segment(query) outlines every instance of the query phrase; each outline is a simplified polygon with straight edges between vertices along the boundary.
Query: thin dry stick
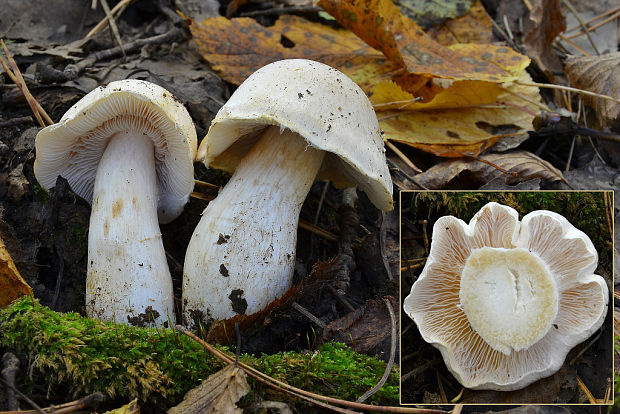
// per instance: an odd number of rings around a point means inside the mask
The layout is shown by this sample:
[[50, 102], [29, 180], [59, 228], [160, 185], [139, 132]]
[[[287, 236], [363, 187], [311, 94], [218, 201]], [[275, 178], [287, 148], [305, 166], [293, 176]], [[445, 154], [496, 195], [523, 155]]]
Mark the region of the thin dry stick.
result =
[[4, 60], [0, 55], [0, 63], [11, 79], [20, 90], [25, 97], [35, 116], [42, 127], [47, 126], [43, 120], [47, 121], [49, 125], [54, 124], [54, 123], [38, 102], [32, 95], [28, 89], [26, 84], [17, 65], [5, 44], [4, 40], [0, 39], [0, 44], [13, 71], [9, 70]]
[[[461, 413], [464, 406], [463, 404], [457, 404], [452, 411], [452, 414], [459, 414]], [[461, 392], [457, 397], [461, 398], [459, 397], [462, 395], [464, 388], [461, 391]], [[454, 400], [454, 398], [452, 402], [456, 402]]]
[[413, 169], [415, 171], [419, 173], [420, 173], [424, 172], [414, 164], [413, 163], [404, 153], [388, 140], [385, 140], [386, 146], [392, 150], [399, 158], [404, 161], [406, 165]]
[[620, 99], [615, 98], [610, 96], [596, 93], [585, 90], [575, 88], [559, 85], [531, 82], [532, 83], [526, 82], [514, 81], [515, 84], [526, 86], [534, 86], [543, 88], [556, 89], [574, 92], [579, 94], [591, 96], [608, 100], [618, 103], [620, 103]]
[[478, 156], [476, 156], [464, 153], [459, 151], [454, 151], [465, 157], [470, 158], [486, 164], [492, 167], [505, 174], [517, 177], [519, 176], [518, 172], [511, 172], [507, 170], [492, 162]]
[[578, 384], [581, 389], [585, 394], [591, 404], [596, 404], [597, 402], [594, 396], [593, 395], [579, 376], [577, 376], [577, 380]]
[[[443, 410], [411, 408], [407, 407], [377, 406], [353, 402], [316, 394], [297, 388], [271, 377], [243, 363], [239, 362], [239, 366], [249, 375], [264, 382], [268, 385], [285, 392], [290, 392], [295, 393], [299, 396], [308, 397], [312, 399], [319, 399], [331, 404], [339, 404], [348, 408], [373, 411], [378, 412], [405, 413], [428, 414], [449, 414]], [[215, 348], [192, 333], [182, 326], [176, 325], [176, 329], [200, 344], [217, 357], [229, 363], [234, 363], [234, 358]]]
[[123, 57], [126, 58], [126, 54], [123, 45], [117, 25], [109, 7], [107, 0], [101, 0], [101, 4], [108, 19], [109, 25], [115, 39], [118, 45], [121, 50]]
[[221, 187], [213, 184], [195, 179], [194, 182], [195, 182], [195, 186], [200, 187], [212, 189], [217, 190], [219, 191]]
[[574, 42], [561, 34], [557, 36], [563, 41], [564, 41], [577, 50], [581, 53], [586, 56], [591, 56], [593, 55]]
[[[620, 17], [620, 9], [618, 9], [619, 11], [614, 14], [601, 22], [590, 27], [588, 27], [589, 31], [593, 31], [606, 24]], [[584, 33], [583, 28], [581, 31], [575, 34], [569, 35], [571, 36], [566, 36], [567, 39], [571, 39], [583, 35]]]
[[[85, 42], [100, 32], [105, 26], [108, 22], [108, 16], [107, 16], [99, 22], [80, 42]], [[133, 0], [122, 0], [111, 9], [111, 15], [115, 15], [117, 12], [122, 13], [121, 9], [125, 10], [123, 9]], [[121, 10], [121, 12], [118, 11]]]
[[36, 411], [37, 412], [45, 414], [45, 413], [41, 407], [39, 406], [27, 396], [24, 394], [18, 389], [11, 384], [7, 382], [4, 378], [0, 377], [0, 382], [4, 383], [3, 384], [11, 389], [17, 394], [25, 401], [33, 407]]
[[[47, 414], [65, 414], [83, 410], [87, 408], [92, 407], [105, 400], [105, 396], [100, 392], [96, 392], [78, 400], [49, 407], [43, 408], [42, 411]], [[42, 412], [37, 410], [22, 410], [17, 412], [13, 411], [7, 412], [1, 410], [0, 414], [36, 414]]]
[[205, 201], [210, 201], [214, 199], [215, 197], [216, 196], [204, 194], [199, 192], [191, 192], [190, 195], [190, 197], [198, 199]]
[[[594, 17], [588, 21], [584, 22], [586, 26], [590, 26], [593, 22], [597, 21], [611, 14], [613, 14], [619, 11], [620, 11], [620, 6], [617, 7], [609, 10], [599, 15]], [[566, 33], [571, 32], [575, 30], [582, 28], [580, 27], [582, 26], [578, 25], [566, 30]]]
[[598, 50], [590, 34], [590, 32], [578, 13], [572, 5], [569, 0], [562, 0], [562, 1], [566, 7], [567, 6], [571, 12], [579, 22], [588, 38], [589, 41], [597, 55], [600, 56], [600, 52]]
[[334, 242], [338, 242], [338, 237], [332, 233], [319, 227], [312, 224], [300, 218], [298, 225], [301, 228], [309, 231], [327, 240]]
[[[503, 91], [520, 99], [536, 106], [545, 111], [550, 112], [550, 109], [544, 104], [540, 102], [537, 102], [520, 94], [516, 93], [505, 87], [501, 85], [498, 85], [499, 88], [503, 90]], [[519, 107], [519, 109], [524, 109], [521, 107]]]
[[448, 401], [447, 396], [444, 389], [440, 374], [439, 375], [439, 370], [436, 370], [436, 376], [439, 388], [440, 394], [441, 399], [443, 403], [447, 403]]
[[378, 391], [385, 383], [389, 377], [394, 363], [396, 347], [396, 320], [395, 316], [394, 311], [388, 298], [382, 298], [388, 310], [390, 316], [391, 326], [391, 341], [390, 356], [383, 375], [380, 381], [371, 389], [358, 398], [357, 402], [363, 402]]
[[293, 302], [291, 306], [296, 310], [307, 318], [317, 326], [322, 329], [323, 329], [327, 326], [324, 322], [319, 319], [305, 308], [297, 303], [298, 302]]

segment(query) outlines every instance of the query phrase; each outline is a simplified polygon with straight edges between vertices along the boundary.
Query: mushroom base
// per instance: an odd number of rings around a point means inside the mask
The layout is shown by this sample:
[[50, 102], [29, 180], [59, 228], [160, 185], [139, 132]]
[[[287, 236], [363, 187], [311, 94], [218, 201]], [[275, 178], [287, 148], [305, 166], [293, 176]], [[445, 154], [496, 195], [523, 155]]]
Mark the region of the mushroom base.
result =
[[274, 300], [280, 297], [291, 287], [294, 268], [298, 220], [301, 208], [323, 160], [324, 152], [311, 147], [301, 136], [287, 129], [281, 132], [279, 126], [272, 126], [267, 128], [260, 139], [238, 165], [234, 175], [216, 198], [210, 202], [192, 236], [186, 254], [183, 283], [183, 300], [184, 312], [188, 320], [205, 319], [227, 319], [239, 314], [252, 314], [261, 310]]
[[484, 247], [473, 251], [467, 260], [462, 273], [460, 284], [460, 304], [474, 330], [494, 349], [507, 355], [514, 351], [525, 349], [537, 342], [547, 333], [558, 313], [558, 293], [555, 281], [547, 266], [538, 256], [522, 248], [507, 249], [501, 248]]
[[88, 262], [86, 288], [86, 309], [88, 315], [102, 320], [141, 325], [154, 323], [160, 325], [170, 320], [174, 322], [172, 283], [162, 242], [157, 216], [157, 189], [153, 142], [150, 137], [137, 133], [119, 133], [111, 138], [99, 163], [95, 181], [88, 239]]

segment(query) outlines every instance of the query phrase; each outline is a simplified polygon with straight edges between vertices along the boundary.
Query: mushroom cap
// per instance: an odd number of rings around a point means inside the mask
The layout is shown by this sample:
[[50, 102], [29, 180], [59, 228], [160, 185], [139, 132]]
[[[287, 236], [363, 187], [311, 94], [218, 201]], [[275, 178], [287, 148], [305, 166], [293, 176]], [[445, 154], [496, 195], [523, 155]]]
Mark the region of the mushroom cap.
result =
[[158, 188], [158, 216], [161, 223], [170, 222], [180, 214], [194, 186], [193, 164], [196, 154], [197, 141], [195, 129], [191, 117], [181, 102], [165, 89], [153, 83], [134, 79], [124, 79], [101, 86], [90, 92], [67, 111], [59, 122], [43, 129], [38, 133], [35, 143], [37, 156], [34, 166], [35, 176], [42, 187], [48, 190], [55, 186], [57, 176], [61, 175], [68, 181], [73, 191], [92, 204], [93, 190], [98, 164], [110, 138], [120, 131], [148, 135], [154, 142]]
[[289, 59], [268, 64], [255, 72], [243, 82], [217, 114], [198, 151], [198, 159], [210, 166], [233, 172], [239, 161], [249, 150], [260, 136], [260, 132], [268, 125], [279, 125], [281, 129], [288, 128], [303, 137], [311, 146], [328, 152], [316, 179], [331, 180], [339, 187], [358, 185], [378, 208], [390, 211], [393, 207], [391, 178], [386, 162], [384, 144], [373, 108], [365, 94], [358, 85], [340, 71], [322, 63], [301, 59]]
[[[586, 339], [601, 326], [607, 313], [608, 289], [603, 278], [593, 273], [597, 266], [598, 255], [588, 236], [571, 225], [566, 218], [556, 213], [542, 210], [528, 213], [519, 224], [517, 210], [495, 203], [489, 203], [482, 208], [468, 224], [452, 216], [441, 217], [434, 225], [431, 248], [425, 267], [403, 304], [405, 312], [416, 322], [423, 339], [439, 349], [448, 368], [463, 386], [475, 389], [513, 390], [522, 388], [539, 379], [551, 375], [560, 369], [567, 354], [573, 347]], [[517, 265], [526, 266], [519, 256], [531, 254], [533, 260], [543, 263], [541, 272], [549, 275], [552, 281], [547, 290], [557, 295], [557, 304], [542, 303], [558, 309], [552, 318], [542, 322], [545, 326], [536, 326], [528, 346], [522, 346], [521, 338], [513, 341], [520, 346], [497, 345], [485, 339], [486, 332], [476, 330], [477, 321], [470, 320], [462, 298], [462, 276], [470, 258], [493, 249], [499, 253], [498, 259], [491, 264], [495, 266], [510, 252], [515, 252]], [[484, 307], [493, 302], [502, 303], [494, 295], [505, 295], [507, 290], [512, 290], [515, 296], [526, 296], [542, 286], [534, 279], [527, 279], [527, 269], [522, 268], [516, 272], [513, 286], [498, 281], [499, 289], [494, 293], [484, 288], [479, 289], [480, 300]], [[533, 285], [519, 284], [522, 278], [533, 281]], [[489, 319], [507, 319], [511, 319], [500, 314]], [[509, 327], [509, 337], [519, 330]], [[534, 321], [531, 325], [540, 325], [535, 316], [530, 316]], [[499, 281], [502, 271], [489, 272], [496, 274]], [[491, 282], [483, 276], [482, 283]]]

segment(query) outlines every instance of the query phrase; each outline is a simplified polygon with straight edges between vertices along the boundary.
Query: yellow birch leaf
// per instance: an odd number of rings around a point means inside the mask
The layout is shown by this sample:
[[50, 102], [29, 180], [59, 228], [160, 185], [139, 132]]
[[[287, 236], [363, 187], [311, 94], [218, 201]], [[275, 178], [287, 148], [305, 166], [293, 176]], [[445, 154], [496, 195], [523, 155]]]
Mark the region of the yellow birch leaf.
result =
[[[533, 129], [532, 122], [539, 110], [538, 106], [530, 101], [540, 103], [540, 96], [537, 88], [510, 83], [501, 85], [486, 82], [468, 81], [457, 81], [441, 92], [429, 103], [414, 102], [399, 110], [392, 105], [386, 110], [381, 110], [381, 106], [375, 106], [380, 125], [385, 132], [386, 139], [406, 144], [443, 157], [460, 157], [464, 154], [477, 155], [496, 143], [501, 137], [524, 136], [528, 131]], [[382, 99], [387, 99], [389, 92], [403, 98], [407, 96], [403, 90], [399, 96], [392, 85], [377, 84], [378, 90], [371, 97], [375, 105]], [[525, 71], [521, 79], [524, 83], [532, 80]], [[387, 89], [384, 94], [382, 88]]]
[[30, 295], [33, 291], [28, 284], [22, 278], [4, 244], [0, 236], [0, 308], [4, 308], [22, 295]]

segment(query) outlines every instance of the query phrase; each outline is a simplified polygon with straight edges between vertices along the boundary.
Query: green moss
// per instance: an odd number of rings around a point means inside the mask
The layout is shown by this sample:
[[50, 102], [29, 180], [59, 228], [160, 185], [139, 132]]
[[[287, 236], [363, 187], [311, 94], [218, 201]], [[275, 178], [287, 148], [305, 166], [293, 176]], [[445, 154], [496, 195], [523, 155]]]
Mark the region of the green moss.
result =
[[[97, 391], [103, 392], [109, 396], [129, 399], [138, 398], [145, 403], [170, 406], [179, 402], [185, 393], [210, 375], [223, 367], [223, 363], [190, 338], [171, 330], [140, 328], [101, 322], [72, 313], [61, 314], [41, 305], [31, 297], [24, 297], [0, 312], [0, 348], [28, 355], [32, 375], [25, 380], [34, 383], [43, 383], [68, 389], [73, 398]], [[258, 357], [242, 356], [243, 361], [281, 380], [309, 391], [353, 400], [377, 383], [386, 366], [381, 360], [356, 353], [343, 344], [327, 343], [311, 354], [289, 352]], [[398, 403], [397, 376], [395, 372], [390, 377], [389, 383], [373, 396], [374, 400], [394, 404]]]
[[[259, 359], [252, 358], [247, 363], [270, 376], [294, 386], [322, 395], [335, 397], [348, 400], [355, 400], [369, 389], [376, 385], [382, 376], [385, 369], [385, 363], [376, 358], [357, 353], [343, 343], [330, 342], [322, 345], [317, 351], [304, 353], [286, 352], [273, 355], [264, 355]], [[399, 396], [397, 371], [393, 370], [385, 385], [375, 394], [368, 399], [367, 403], [388, 405], [397, 404]]]
[[37, 183], [35, 183], [34, 186], [33, 190], [34, 194], [38, 197], [43, 205], [45, 205], [49, 198], [49, 195], [47, 191]]

